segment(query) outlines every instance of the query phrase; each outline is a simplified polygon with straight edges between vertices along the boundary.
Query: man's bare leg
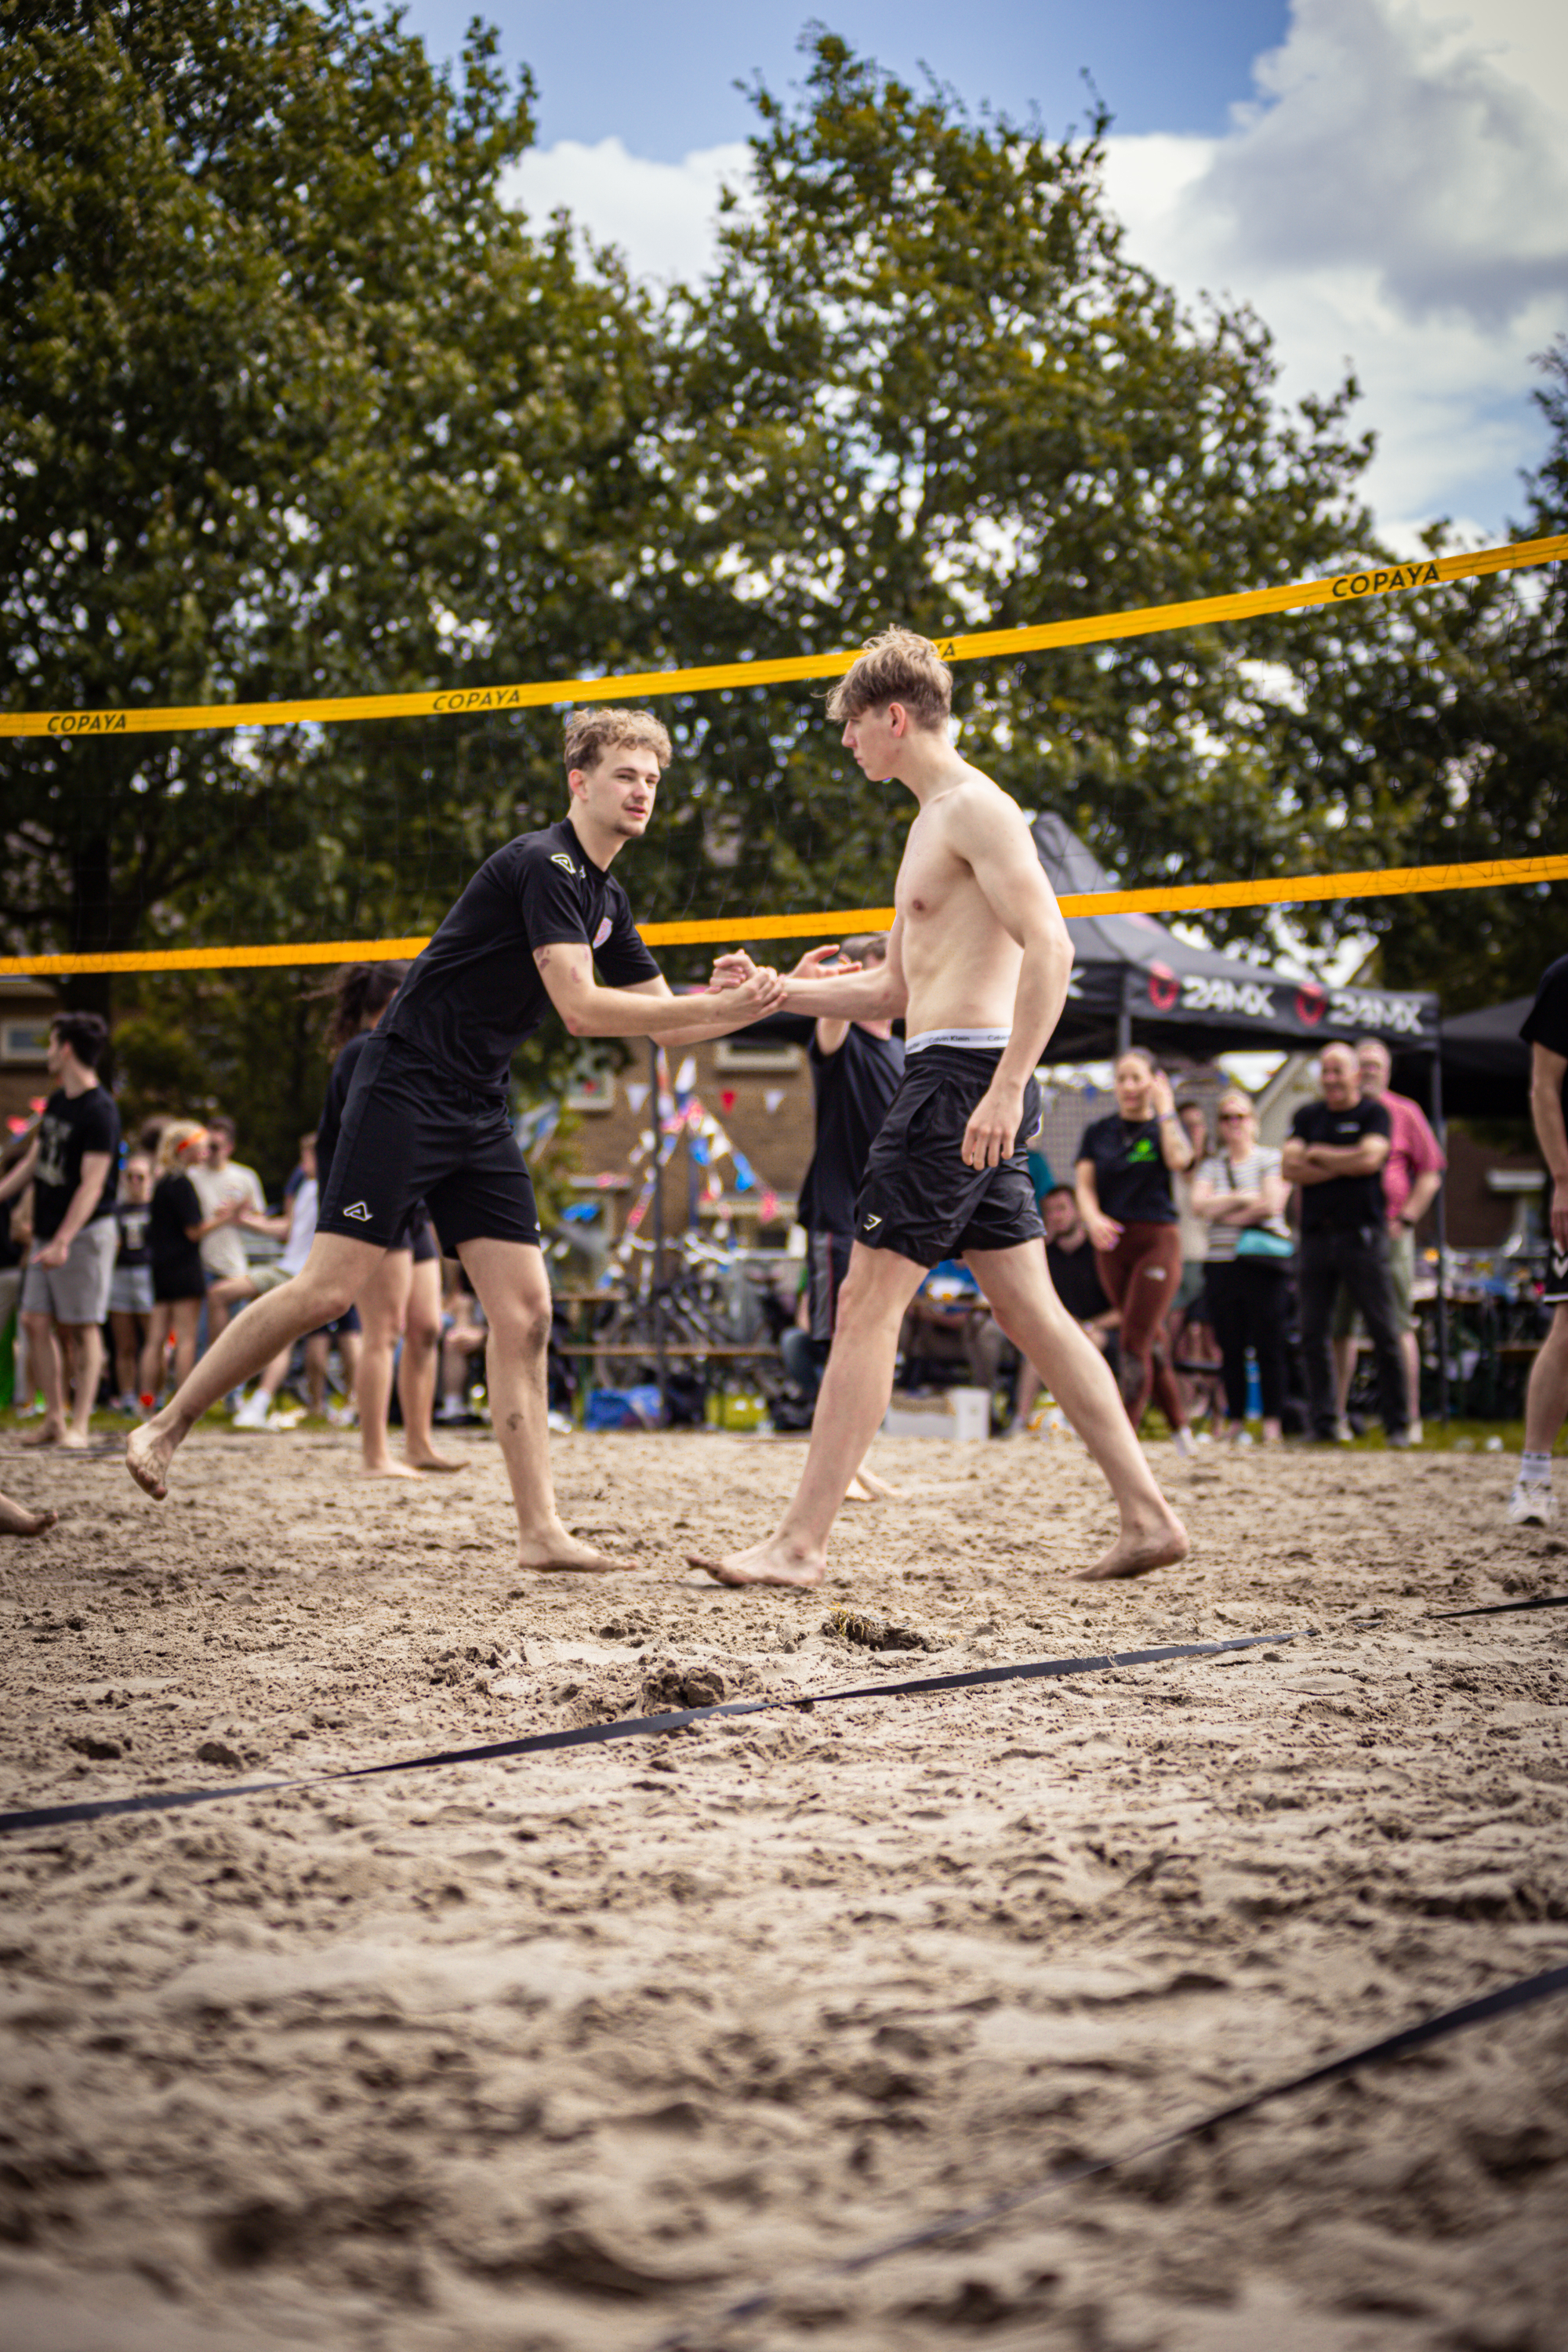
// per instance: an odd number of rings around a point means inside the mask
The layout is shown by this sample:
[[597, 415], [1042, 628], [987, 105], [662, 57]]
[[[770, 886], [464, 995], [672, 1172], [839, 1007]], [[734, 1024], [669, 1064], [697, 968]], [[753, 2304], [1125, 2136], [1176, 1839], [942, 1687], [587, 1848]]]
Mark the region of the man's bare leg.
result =
[[173, 1454], [208, 1408], [264, 1367], [299, 1337], [343, 1314], [384, 1253], [377, 1245], [318, 1233], [302, 1273], [257, 1300], [243, 1316], [232, 1319], [217, 1342], [205, 1355], [166, 1404], [128, 1439], [127, 1464], [133, 1477], [154, 1500], [164, 1499]]
[[65, 1443], [79, 1449], [89, 1445], [90, 1414], [96, 1401], [103, 1370], [104, 1352], [101, 1330], [98, 1325], [66, 1325], [61, 1328], [70, 1365], [72, 1385], [71, 1408]]
[[1526, 1394], [1524, 1452], [1549, 1455], [1568, 1412], [1568, 1307], [1556, 1306], [1548, 1333], [1531, 1365]]
[[414, 1262], [397, 1381], [404, 1427], [404, 1451], [406, 1461], [418, 1470], [446, 1473], [460, 1471], [468, 1466], [464, 1460], [443, 1455], [436, 1449], [433, 1434], [433, 1412], [441, 1345], [441, 1271], [438, 1258]]
[[67, 1438], [64, 1368], [53, 1320], [51, 1316], [30, 1312], [21, 1318], [27, 1339], [30, 1369], [44, 1397], [44, 1416], [37, 1429], [25, 1433], [21, 1443], [30, 1447], [63, 1444]]
[[549, 1458], [546, 1362], [552, 1316], [551, 1292], [541, 1250], [535, 1245], [486, 1237], [460, 1244], [458, 1254], [483, 1306], [489, 1328], [487, 1378], [494, 1433], [501, 1447], [519, 1518], [520, 1566], [535, 1570], [603, 1572], [636, 1569], [638, 1561], [609, 1558], [569, 1533], [556, 1512]]
[[691, 1563], [726, 1584], [816, 1585], [825, 1575], [827, 1538], [836, 1515], [882, 1420], [891, 1391], [900, 1324], [927, 1269], [889, 1251], [870, 1251], [857, 1241], [840, 1302], [832, 1349], [817, 1402], [807, 1459], [799, 1486], [775, 1534], [743, 1551], [720, 1558], [689, 1554]]
[[0, 1492], [0, 1533], [26, 1537], [35, 1537], [44, 1534], [58, 1522], [58, 1513], [52, 1509], [32, 1511]]
[[361, 1475], [414, 1477], [420, 1475], [411, 1465], [393, 1458], [388, 1444], [388, 1419], [395, 1350], [405, 1327], [413, 1266], [411, 1252], [402, 1249], [387, 1252], [357, 1298], [363, 1330], [354, 1388], [362, 1450]]
[[965, 1253], [967, 1261], [999, 1322], [1028, 1361], [1040, 1368], [1053, 1394], [1110, 1484], [1122, 1526], [1117, 1540], [1097, 1564], [1076, 1572], [1083, 1580], [1132, 1577], [1181, 1560], [1190, 1549], [1185, 1530], [1158, 1489], [1104, 1359], [1059, 1302], [1037, 1243], [1026, 1243], [1010, 1250]]
[[1352, 1384], [1357, 1351], [1357, 1340], [1353, 1332], [1348, 1337], [1331, 1339], [1331, 1349], [1335, 1379], [1335, 1400], [1336, 1420], [1342, 1423], [1345, 1420], [1350, 1389]]

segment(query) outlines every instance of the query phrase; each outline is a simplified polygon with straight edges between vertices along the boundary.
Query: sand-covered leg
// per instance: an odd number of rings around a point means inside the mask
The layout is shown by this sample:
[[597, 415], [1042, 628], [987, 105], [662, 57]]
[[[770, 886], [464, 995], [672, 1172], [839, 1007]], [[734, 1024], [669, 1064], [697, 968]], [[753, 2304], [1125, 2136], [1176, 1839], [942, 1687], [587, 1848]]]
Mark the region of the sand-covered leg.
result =
[[857, 1242], [815, 1417], [807, 1459], [799, 1486], [775, 1534], [759, 1544], [725, 1555], [689, 1553], [689, 1562], [726, 1584], [816, 1585], [826, 1573], [826, 1543], [833, 1521], [864, 1458], [888, 1405], [902, 1315], [923, 1277], [924, 1268], [891, 1251], [871, 1251]]
[[489, 1327], [487, 1377], [494, 1432], [502, 1450], [519, 1520], [519, 1566], [533, 1570], [600, 1573], [633, 1570], [641, 1564], [634, 1559], [613, 1558], [569, 1533], [556, 1509], [550, 1465], [546, 1367], [552, 1304], [541, 1251], [534, 1245], [483, 1236], [459, 1245], [459, 1255], [482, 1304]]
[[1062, 1306], [1050, 1281], [1044, 1250], [1032, 1243], [1008, 1251], [968, 1253], [968, 1261], [1002, 1326], [1031, 1362], [1040, 1368], [1053, 1394], [1108, 1480], [1122, 1523], [1118, 1539], [1101, 1559], [1076, 1574], [1089, 1581], [1142, 1575], [1185, 1559], [1190, 1547], [1186, 1530], [1161, 1492], [1129, 1421], [1106, 1360]]
[[31, 1510], [0, 1492], [0, 1533], [24, 1537], [35, 1537], [42, 1535], [58, 1523], [58, 1514], [54, 1509]]
[[173, 1454], [208, 1408], [263, 1370], [284, 1348], [343, 1314], [383, 1252], [376, 1246], [319, 1232], [302, 1272], [257, 1301], [231, 1322], [165, 1405], [127, 1440], [127, 1466], [135, 1482], [155, 1501], [165, 1499]]

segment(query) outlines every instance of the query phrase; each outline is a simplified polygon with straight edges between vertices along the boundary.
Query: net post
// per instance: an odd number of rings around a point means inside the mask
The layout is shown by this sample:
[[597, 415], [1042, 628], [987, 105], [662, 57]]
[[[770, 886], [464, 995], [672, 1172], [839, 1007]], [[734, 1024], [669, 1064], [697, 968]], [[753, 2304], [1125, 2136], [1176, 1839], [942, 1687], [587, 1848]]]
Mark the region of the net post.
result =
[[1116, 1058], [1120, 1059], [1128, 1050], [1132, 1041], [1131, 996], [1131, 972], [1130, 968], [1124, 967], [1121, 976], [1121, 995], [1117, 1018], [1116, 1045]]
[[658, 1039], [649, 1037], [648, 1044], [651, 1097], [655, 1141], [653, 1200], [654, 1276], [651, 1293], [661, 1425], [668, 1425], [668, 1384], [665, 1306], [665, 1234], [663, 1193], [662, 1116], [660, 1091], [660, 1048]]

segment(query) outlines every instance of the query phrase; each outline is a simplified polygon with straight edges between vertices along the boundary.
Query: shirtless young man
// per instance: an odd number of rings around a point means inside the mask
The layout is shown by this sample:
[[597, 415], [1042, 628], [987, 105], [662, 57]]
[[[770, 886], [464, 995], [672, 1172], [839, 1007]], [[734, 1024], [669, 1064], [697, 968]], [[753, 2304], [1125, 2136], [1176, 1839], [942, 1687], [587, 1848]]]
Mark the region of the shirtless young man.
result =
[[[824, 1577], [828, 1530], [889, 1399], [901, 1316], [931, 1265], [962, 1252], [1007, 1336], [1041, 1373], [1109, 1481], [1121, 1517], [1119, 1538], [1084, 1579], [1133, 1577], [1184, 1559], [1188, 1538], [1152, 1478], [1104, 1359], [1059, 1302], [1050, 1282], [1024, 1145], [1040, 1118], [1034, 1068], [1061, 1014], [1072, 962], [1071, 943], [1020, 810], [997, 786], [957, 754], [950, 740], [951, 677], [932, 645], [910, 631], [891, 628], [872, 641], [828, 699], [828, 717], [843, 723], [843, 741], [868, 778], [896, 777], [918, 801], [896, 887], [897, 916], [885, 964], [843, 977], [811, 971], [809, 957], [784, 984], [788, 1010], [842, 1021], [907, 1016], [907, 1074], [872, 1150], [858, 1206], [855, 1245], [802, 1481], [776, 1534], [735, 1556], [692, 1560], [726, 1584], [814, 1585]], [[721, 958], [714, 977], [744, 984], [744, 961]]]
[[[209, 1406], [302, 1335], [342, 1316], [398, 1239], [414, 1202], [426, 1201], [447, 1253], [460, 1259], [486, 1311], [489, 1395], [519, 1517], [521, 1566], [532, 1569], [602, 1570], [636, 1565], [608, 1559], [568, 1533], [555, 1509], [549, 1466], [545, 1368], [552, 1304], [532, 1188], [507, 1115], [511, 1054], [554, 1005], [573, 1035], [646, 1036], [679, 1044], [727, 1034], [778, 1005], [783, 991], [775, 973], [733, 960], [733, 991], [675, 999], [634, 928], [627, 895], [607, 871], [625, 844], [645, 835], [671, 746], [664, 728], [649, 713], [588, 707], [567, 722], [564, 749], [571, 808], [560, 824], [514, 839], [486, 861], [420, 956], [359, 1057], [310, 1255], [301, 1271], [233, 1321], [164, 1408], [130, 1438], [128, 1466], [146, 1493], [162, 1501], [174, 1452]], [[611, 984], [595, 979], [595, 959]]]

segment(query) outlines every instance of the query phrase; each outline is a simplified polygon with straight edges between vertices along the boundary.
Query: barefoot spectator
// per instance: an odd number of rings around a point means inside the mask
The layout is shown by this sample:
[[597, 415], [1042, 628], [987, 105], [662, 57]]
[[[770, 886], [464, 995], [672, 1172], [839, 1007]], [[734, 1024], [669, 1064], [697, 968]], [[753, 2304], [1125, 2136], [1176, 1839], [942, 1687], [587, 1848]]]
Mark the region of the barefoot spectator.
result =
[[[1391, 1057], [1382, 1041], [1366, 1037], [1355, 1048], [1364, 1098], [1381, 1103], [1391, 1120], [1390, 1150], [1382, 1171], [1388, 1243], [1389, 1270], [1405, 1370], [1411, 1444], [1421, 1442], [1419, 1339], [1414, 1296], [1415, 1230], [1438, 1191], [1447, 1165], [1445, 1155], [1418, 1104], [1390, 1090]], [[1342, 1288], [1335, 1313], [1333, 1334], [1337, 1407], [1342, 1436], [1347, 1434], [1346, 1408], [1355, 1364], [1357, 1314], [1348, 1291]]]
[[1549, 1524], [1554, 1517], [1552, 1475], [1552, 1449], [1568, 1414], [1568, 956], [1548, 967], [1520, 1034], [1531, 1047], [1531, 1109], [1535, 1133], [1552, 1182], [1548, 1212], [1550, 1253], [1542, 1303], [1552, 1309], [1551, 1327], [1531, 1367], [1527, 1392], [1524, 1444], [1519, 1474], [1508, 1504], [1508, 1520], [1513, 1524]]
[[[235, 1121], [221, 1113], [205, 1122], [208, 1139], [206, 1160], [191, 1167], [189, 1173], [208, 1225], [200, 1247], [207, 1289], [207, 1341], [210, 1346], [221, 1334], [237, 1305], [255, 1294], [241, 1229], [231, 1213], [242, 1208], [262, 1214], [267, 1204], [257, 1171], [233, 1158], [236, 1138]], [[232, 1214], [216, 1223], [220, 1212], [227, 1210]]]
[[1247, 1416], [1247, 1351], [1251, 1349], [1258, 1365], [1263, 1408], [1262, 1435], [1268, 1444], [1280, 1441], [1286, 1383], [1286, 1319], [1289, 1267], [1295, 1251], [1284, 1216], [1288, 1197], [1279, 1150], [1258, 1144], [1254, 1109], [1246, 1095], [1232, 1090], [1218, 1105], [1219, 1148], [1199, 1169], [1193, 1183], [1193, 1204], [1207, 1233], [1206, 1286], [1212, 1322], [1222, 1349], [1227, 1433], [1239, 1437]]
[[158, 1148], [158, 1179], [152, 1194], [148, 1231], [153, 1303], [152, 1326], [144, 1363], [143, 1393], [157, 1396], [170, 1341], [174, 1349], [174, 1382], [177, 1387], [194, 1369], [206, 1281], [200, 1244], [216, 1223], [229, 1222], [233, 1212], [223, 1210], [205, 1219], [191, 1171], [203, 1163], [207, 1147], [206, 1129], [195, 1121], [174, 1118], [164, 1123]]
[[151, 1393], [157, 1358], [149, 1346], [154, 1307], [150, 1235], [153, 1165], [144, 1154], [135, 1151], [124, 1161], [114, 1213], [118, 1233], [118, 1250], [110, 1284], [109, 1307], [114, 1354], [114, 1402], [117, 1410], [132, 1412]]
[[1331, 1317], [1342, 1286], [1365, 1318], [1377, 1363], [1381, 1415], [1391, 1444], [1408, 1444], [1408, 1412], [1399, 1330], [1388, 1268], [1388, 1243], [1381, 1175], [1388, 1153], [1392, 1122], [1384, 1105], [1363, 1097], [1359, 1063], [1351, 1045], [1339, 1042], [1323, 1047], [1320, 1060], [1321, 1098], [1299, 1109], [1281, 1160], [1286, 1181], [1302, 1187], [1298, 1286], [1312, 1434], [1330, 1443], [1340, 1433], [1331, 1349]]
[[[431, 1433], [441, 1324], [440, 1257], [425, 1202], [417, 1201], [395, 1240], [366, 1281], [353, 1309], [363, 1325], [353, 1384], [359, 1423], [363, 1475], [397, 1476], [461, 1470], [466, 1465], [437, 1453]], [[363, 1052], [408, 974], [406, 961], [344, 966], [334, 986], [331, 1043], [334, 1056], [317, 1137], [318, 1185], [329, 1185], [350, 1088]], [[404, 1435], [402, 1460], [390, 1454], [388, 1426], [395, 1368]]]
[[[84, 1447], [103, 1366], [102, 1331], [119, 1237], [113, 1216], [121, 1126], [111, 1097], [99, 1083], [98, 1067], [108, 1044], [108, 1027], [95, 1013], [65, 1013], [50, 1024], [47, 1067], [58, 1085], [47, 1102], [36, 1139], [0, 1186], [0, 1199], [9, 1200], [32, 1181], [34, 1242], [20, 1303], [33, 1372], [45, 1394], [44, 1422], [23, 1443]], [[69, 1417], [66, 1409], [66, 1364], [73, 1384]]]

